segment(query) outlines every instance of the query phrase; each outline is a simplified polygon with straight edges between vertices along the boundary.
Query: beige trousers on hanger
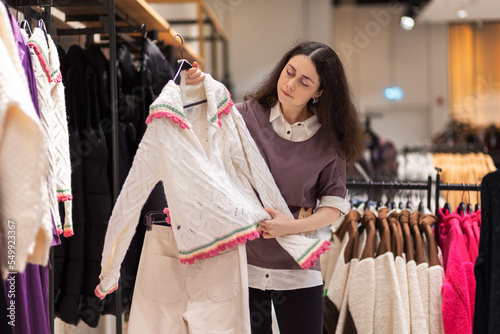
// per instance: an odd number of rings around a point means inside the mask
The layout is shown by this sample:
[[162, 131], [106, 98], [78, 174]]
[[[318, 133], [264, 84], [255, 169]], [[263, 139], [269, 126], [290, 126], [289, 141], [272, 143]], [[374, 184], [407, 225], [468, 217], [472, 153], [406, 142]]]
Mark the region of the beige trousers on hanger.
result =
[[176, 244], [171, 227], [153, 225], [153, 230], [146, 233], [138, 271], [132, 303], [128, 330], [129, 334], [228, 334], [251, 334], [248, 295], [248, 278], [245, 245], [240, 245], [211, 258], [198, 261], [191, 265], [180, 263]]

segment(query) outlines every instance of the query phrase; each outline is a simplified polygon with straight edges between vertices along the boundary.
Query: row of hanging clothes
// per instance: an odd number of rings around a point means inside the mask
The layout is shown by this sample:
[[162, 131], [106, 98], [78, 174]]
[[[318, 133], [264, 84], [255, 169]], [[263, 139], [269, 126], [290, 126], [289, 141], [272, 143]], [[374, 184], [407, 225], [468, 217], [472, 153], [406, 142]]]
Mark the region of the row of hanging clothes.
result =
[[[113, 198], [112, 193], [113, 168], [111, 160], [112, 149], [111, 108], [109, 62], [100, 46], [92, 43], [85, 49], [77, 45], [70, 46], [68, 50], [58, 49], [61, 60], [61, 70], [66, 91], [71, 157], [73, 173], [74, 237], [62, 241], [62, 245], [55, 248], [55, 315], [68, 324], [77, 325], [81, 320], [91, 327], [97, 327], [101, 314], [116, 314], [115, 293], [102, 300], [95, 296], [94, 289], [98, 285], [102, 252], [108, 221], [111, 215]], [[118, 177], [120, 190], [124, 182], [146, 127], [145, 121], [149, 112], [149, 106], [157, 97], [166, 83], [174, 77], [172, 67], [156, 44], [145, 36], [140, 46], [140, 59], [135, 59], [126, 44], [117, 45], [118, 127], [118, 156], [119, 166]], [[136, 275], [146, 228], [144, 224], [139, 223], [121, 269], [121, 311], [127, 311], [131, 304]], [[156, 185], [143, 208], [140, 218], [142, 223], [146, 213], [167, 206], [161, 182]]]
[[[90, 45], [85, 50], [75, 44], [65, 50], [55, 44], [51, 36], [46, 30], [42, 19], [32, 30], [28, 21], [22, 21], [22, 28], [3, 2], [0, 6], [0, 59], [1, 63], [0, 116], [0, 218], [2, 281], [0, 292], [0, 315], [7, 320], [10, 312], [6, 306], [15, 304], [15, 322], [0, 322], [0, 333], [51, 333], [52, 314], [49, 310], [49, 267], [54, 270], [55, 314], [66, 323], [75, 325], [82, 320], [91, 327], [97, 326], [101, 314], [116, 314], [114, 294], [102, 301], [95, 297], [94, 290], [99, 278], [102, 247], [112, 206], [111, 182], [113, 175], [111, 160], [111, 137], [112, 133], [109, 62], [98, 45]], [[145, 36], [140, 43], [140, 59], [134, 59], [125, 45], [120, 45], [117, 52], [119, 133], [119, 184], [123, 183], [138, 145], [146, 128], [145, 122], [149, 106], [156, 98], [167, 81], [174, 77], [171, 66], [155, 43]], [[133, 240], [122, 268], [122, 297], [120, 310], [126, 310], [130, 305], [145, 229], [144, 224], [137, 224], [137, 235]], [[142, 220], [147, 211], [166, 207], [161, 182], [153, 191], [143, 209]], [[15, 231], [15, 254], [8, 246], [8, 239], [12, 239]], [[48, 263], [51, 248], [55, 254], [53, 263]]]
[[325, 286], [324, 305], [324, 333], [443, 333], [441, 288], [444, 280], [441, 253], [434, 240], [432, 229], [437, 219], [435, 215], [429, 214], [429, 210], [414, 211], [410, 208], [401, 209], [384, 206], [377, 208], [364, 203], [349, 212], [332, 234], [332, 248], [321, 260]]
[[[464, 194], [469, 193], [464, 185], [463, 191], [454, 191], [458, 194], [462, 193], [462, 201], [454, 209], [448, 201], [439, 210], [438, 226], [435, 230], [435, 237], [443, 253], [443, 266], [445, 273], [445, 280], [442, 290], [443, 305], [442, 309], [445, 333], [473, 333], [473, 324], [475, 305], [476, 283], [474, 268], [478, 256], [481, 231], [482, 216], [481, 207], [478, 200], [474, 206], [464, 199]], [[441, 187], [446, 190], [446, 184]], [[473, 198], [469, 194], [468, 198]]]
[[[60, 244], [60, 236], [69, 237], [73, 234], [72, 217], [71, 171], [64, 92], [57, 50], [41, 18], [34, 29], [30, 29], [27, 21], [22, 22], [23, 29], [3, 2], [0, 6], [0, 86], [0, 210], [1, 260], [2, 276], [1, 303], [5, 302], [10, 308], [1, 308], [1, 333], [50, 333], [48, 261], [51, 246]], [[61, 219], [60, 210], [65, 218]]]
[[[403, 180], [413, 180], [411, 181], [426, 180], [430, 175], [435, 181], [435, 166], [439, 166], [443, 171], [441, 175], [441, 179], [443, 183], [457, 184], [480, 184], [483, 177], [491, 172], [496, 171], [496, 167], [491, 156], [481, 151], [470, 150], [467, 146], [460, 147], [436, 146], [423, 146], [419, 147], [407, 148], [397, 154], [398, 175], [398, 179]], [[462, 199], [462, 193], [453, 191], [449, 193], [445, 189], [442, 193], [441, 207], [445, 203], [445, 199], [454, 207], [458, 206]], [[469, 194], [465, 193], [465, 200], [473, 204], [480, 203], [479, 198], [469, 198]], [[454, 150], [465, 151], [463, 152], [451, 152]]]

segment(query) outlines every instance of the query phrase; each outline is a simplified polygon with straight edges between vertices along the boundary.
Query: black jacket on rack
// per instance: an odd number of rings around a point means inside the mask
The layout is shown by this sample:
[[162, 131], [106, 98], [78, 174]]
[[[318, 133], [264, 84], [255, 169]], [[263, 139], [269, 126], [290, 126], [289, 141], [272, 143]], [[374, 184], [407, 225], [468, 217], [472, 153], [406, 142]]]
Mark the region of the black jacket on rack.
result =
[[[144, 38], [143, 53], [141, 68], [141, 74], [142, 84], [144, 89], [143, 94], [141, 113], [141, 119], [145, 120], [149, 114], [149, 107], [156, 98], [158, 97], [166, 83], [174, 77], [173, 69], [161, 52], [161, 50], [148, 38]], [[142, 137], [146, 129], [146, 125], [143, 121], [137, 128], [137, 137], [139, 141]]]
[[63, 76], [65, 81], [70, 138], [70, 148], [73, 172], [72, 178], [75, 236], [65, 239], [61, 248], [56, 247], [55, 275], [55, 287], [56, 291], [55, 306], [56, 314], [65, 322], [76, 324], [81, 319], [93, 328], [97, 326], [103, 302], [94, 295], [95, 286], [99, 283], [100, 263], [105, 234], [112, 207], [111, 189], [108, 174], [108, 150], [99, 112], [97, 77], [89, 63], [87, 53], [78, 46], [74, 45], [67, 52], [68, 71]]
[[475, 265], [476, 288], [475, 305], [473, 332], [478, 334], [493, 333], [498, 333], [500, 330], [500, 172], [496, 171], [488, 174], [482, 179], [481, 188], [481, 220], [479, 250]]
[[84, 70], [83, 64], [75, 61], [79, 54], [77, 49], [70, 50], [73, 54], [71, 63], [69, 62], [63, 48], [58, 48], [61, 69], [65, 91], [68, 120], [69, 140], [72, 169], [73, 218], [74, 237], [66, 238], [61, 238], [61, 245], [54, 247], [54, 272], [55, 314], [67, 323], [75, 325], [79, 322], [80, 318], [78, 307], [80, 303], [80, 299], [83, 281], [83, 256], [85, 229], [85, 217], [83, 175], [83, 157], [79, 149], [81, 140], [78, 117], [79, 104], [85, 99], [80, 95], [83, 90]]

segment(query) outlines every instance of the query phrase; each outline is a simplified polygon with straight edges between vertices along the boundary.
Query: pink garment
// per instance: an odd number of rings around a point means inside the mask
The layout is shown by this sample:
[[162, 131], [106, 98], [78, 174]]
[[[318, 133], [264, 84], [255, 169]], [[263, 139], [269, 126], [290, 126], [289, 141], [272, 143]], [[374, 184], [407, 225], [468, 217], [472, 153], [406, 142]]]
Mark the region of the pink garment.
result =
[[474, 212], [471, 214], [472, 222], [472, 226], [477, 243], [479, 246], [480, 236], [480, 228], [481, 214], [481, 210], [476, 211], [478, 212]]
[[448, 215], [444, 216], [444, 233], [446, 236], [442, 243], [442, 247], [445, 272], [445, 281], [442, 288], [443, 301], [442, 308], [443, 324], [445, 333], [467, 334], [472, 332], [475, 296], [475, 285], [474, 266], [470, 259], [469, 253], [466, 244], [466, 239], [460, 226], [461, 218], [456, 212]]
[[466, 214], [462, 219], [462, 231], [465, 237], [467, 244], [470, 261], [474, 264], [478, 255], [478, 245], [475, 234], [473, 228], [473, 223], [472, 219], [471, 214]]
[[439, 211], [438, 220], [437, 225], [439, 229], [439, 246], [441, 246], [446, 236], [447, 231], [446, 231], [445, 227], [445, 223], [444, 221], [446, 216], [447, 216], [451, 213], [443, 213], [444, 209], [445, 208], [440, 208]]
[[443, 255], [443, 266], [446, 273], [447, 269], [448, 259], [448, 254], [451, 246], [456, 247], [459, 253], [462, 262], [469, 261], [470, 263], [470, 258], [467, 246], [466, 240], [462, 231], [461, 225], [462, 221], [462, 217], [454, 211], [453, 213], [443, 216], [443, 228], [440, 234], [445, 236], [441, 241], [441, 247]]

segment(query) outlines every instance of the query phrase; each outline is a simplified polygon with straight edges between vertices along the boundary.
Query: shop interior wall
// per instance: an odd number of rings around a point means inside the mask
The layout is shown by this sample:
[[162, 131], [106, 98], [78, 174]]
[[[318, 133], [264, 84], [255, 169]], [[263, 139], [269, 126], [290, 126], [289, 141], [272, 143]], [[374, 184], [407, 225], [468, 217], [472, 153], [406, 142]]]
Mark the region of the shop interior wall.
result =
[[[231, 37], [229, 57], [234, 100], [239, 101], [266, 76], [283, 53], [297, 41], [311, 39], [322, 41], [334, 48], [342, 59], [355, 97], [362, 113], [379, 113], [383, 118], [374, 118], [371, 123], [374, 131], [394, 142], [397, 147], [427, 143], [431, 137], [448, 123], [448, 84], [447, 29], [446, 24], [428, 25], [417, 25], [413, 31], [403, 31], [399, 25], [399, 17], [405, 8], [385, 5], [355, 7], [351, 5], [332, 6], [331, 1], [323, 0], [304, 1], [296, 0], [224, 1], [225, 6], [217, 7], [222, 1], [214, 1], [214, 5]], [[405, 90], [405, 97], [399, 102], [388, 102], [383, 95], [383, 89], [390, 85], [398, 85]]]
[[[376, 114], [371, 123], [372, 130], [381, 136], [390, 140], [399, 148], [428, 143], [431, 137], [448, 123], [448, 92], [447, 25], [437, 25], [417, 24], [412, 31], [404, 31], [398, 23], [404, 8], [400, 5], [383, 5], [356, 7], [343, 5], [334, 10], [334, 45], [345, 66], [355, 96], [363, 114]], [[389, 86], [400, 86], [404, 92], [404, 97], [399, 101], [388, 101], [383, 94], [384, 88]]]
[[333, 7], [330, 0], [218, 0], [209, 2], [219, 16], [230, 36], [229, 57], [233, 100], [237, 102], [242, 101], [244, 95], [256, 87], [267, 76], [284, 53], [299, 41], [313, 39], [331, 45], [333, 17], [332, 13]]

